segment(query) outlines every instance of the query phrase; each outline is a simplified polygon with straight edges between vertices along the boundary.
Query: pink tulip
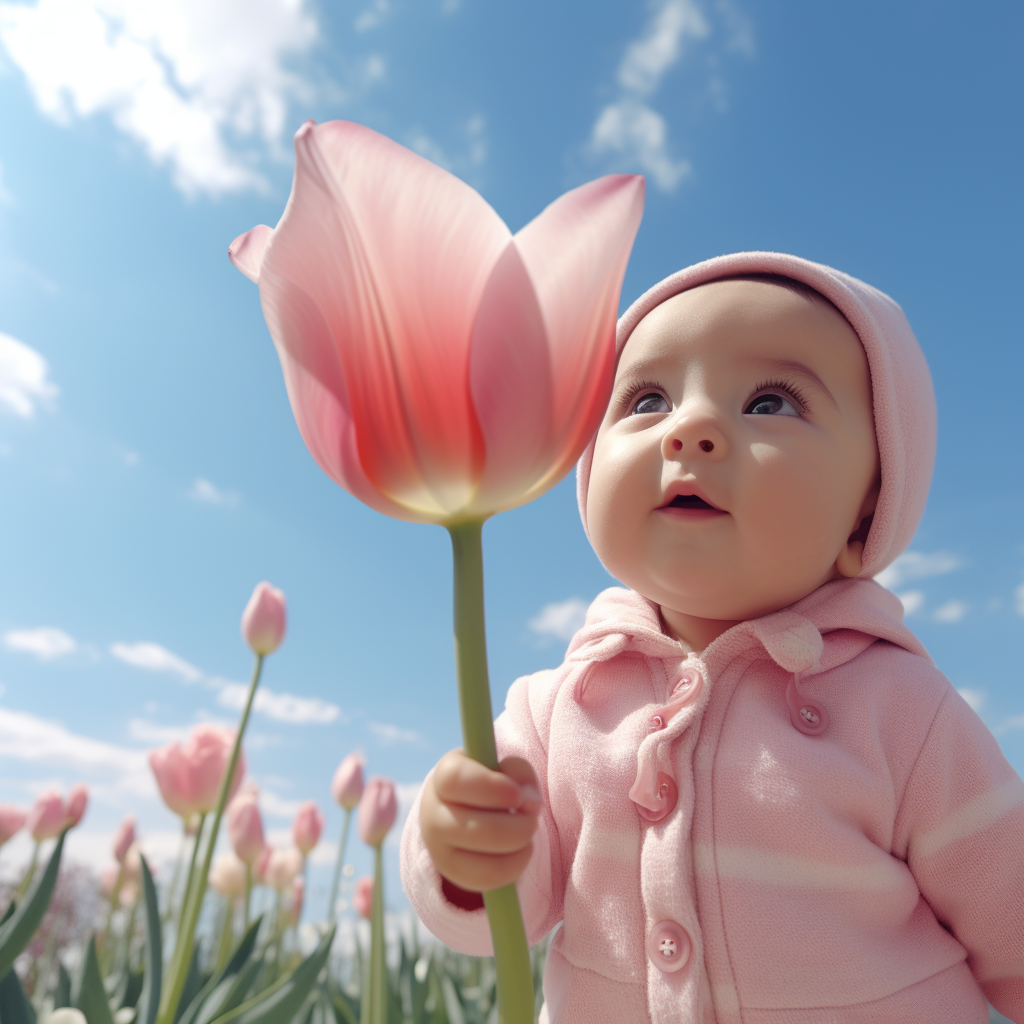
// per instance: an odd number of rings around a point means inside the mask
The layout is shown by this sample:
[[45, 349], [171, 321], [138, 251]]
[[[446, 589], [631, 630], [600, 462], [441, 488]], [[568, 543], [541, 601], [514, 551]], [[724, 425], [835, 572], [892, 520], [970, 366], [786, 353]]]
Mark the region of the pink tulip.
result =
[[288, 908], [288, 922], [291, 927], [297, 927], [301, 918], [304, 900], [305, 890], [305, 879], [300, 875], [293, 880], [291, 896]]
[[[215, 807], [219, 785], [227, 766], [234, 740], [234, 733], [230, 730], [204, 723], [197, 726], [183, 746], [176, 741], [150, 752], [149, 760], [162, 797], [169, 808], [187, 821], [193, 814], [210, 812]], [[237, 791], [245, 771], [244, 755], [240, 751], [235, 773], [229, 793], [229, 798]]]
[[9, 805], [0, 805], [0, 847], [10, 839], [25, 825], [28, 813], [20, 808]]
[[264, 874], [265, 882], [272, 888], [279, 892], [286, 890], [302, 872], [304, 863], [304, 858], [300, 850], [296, 848], [276, 849], [271, 852]]
[[66, 804], [57, 790], [49, 789], [40, 794], [27, 816], [25, 824], [32, 837], [38, 842], [55, 837], [67, 829], [76, 826], [80, 821], [84, 813], [88, 798], [87, 787], [79, 782], [71, 790]]
[[275, 850], [267, 844], [253, 865], [253, 877], [255, 882], [262, 885], [270, 885], [267, 877], [271, 859]]
[[309, 120], [295, 136], [297, 159], [292, 195], [276, 230], [260, 225], [234, 241], [228, 251], [235, 266], [259, 285], [265, 318], [279, 355], [294, 415], [308, 449], [327, 475], [375, 510], [409, 521], [450, 524], [522, 505], [548, 490], [571, 468], [603, 417], [612, 384], [615, 328], [622, 277], [642, 212], [643, 178], [613, 174], [563, 195], [514, 236], [484, 199], [464, 182], [407, 149], [360, 125], [339, 121], [316, 125]]
[[360, 834], [364, 842], [371, 846], [379, 846], [394, 823], [397, 815], [397, 804], [394, 784], [390, 779], [375, 777], [369, 780], [360, 801], [358, 823]]
[[324, 825], [325, 817], [313, 801], [305, 801], [300, 807], [296, 814], [293, 824], [293, 839], [297, 848], [307, 855], [318, 844]]
[[352, 900], [353, 906], [358, 915], [367, 920], [371, 919], [374, 882], [372, 876], [363, 876], [356, 883]]
[[115, 834], [113, 845], [113, 854], [118, 863], [123, 863], [129, 849], [135, 840], [135, 819], [133, 815], [126, 815]]
[[222, 896], [233, 899], [244, 895], [246, 883], [246, 871], [245, 864], [232, 853], [226, 852], [217, 856], [209, 875], [209, 884]]
[[101, 894], [107, 898], [111, 898], [120, 872], [119, 868], [112, 865], [110, 865], [102, 869], [100, 876]]
[[243, 637], [250, 648], [259, 655], [267, 655], [274, 652], [280, 645], [286, 632], [286, 605], [283, 592], [266, 582], [261, 582], [256, 587], [243, 613], [241, 627]]
[[66, 828], [74, 827], [78, 825], [83, 817], [88, 803], [88, 787], [83, 783], [77, 783], [70, 789], [66, 806]]
[[228, 834], [236, 855], [245, 863], [252, 866], [259, 860], [266, 847], [262, 822], [256, 794], [242, 790], [229, 804], [226, 811]]
[[364, 759], [358, 753], [350, 753], [340, 764], [333, 777], [330, 789], [333, 800], [344, 809], [351, 810], [358, 805], [364, 786], [363, 769]]

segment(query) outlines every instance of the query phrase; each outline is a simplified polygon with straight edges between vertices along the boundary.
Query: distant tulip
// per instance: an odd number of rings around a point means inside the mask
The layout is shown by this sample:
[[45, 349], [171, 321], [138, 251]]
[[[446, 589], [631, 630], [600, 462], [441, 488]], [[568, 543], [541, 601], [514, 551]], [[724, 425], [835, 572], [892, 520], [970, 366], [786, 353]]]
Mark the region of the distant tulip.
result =
[[255, 882], [262, 885], [269, 885], [268, 876], [268, 872], [271, 860], [274, 853], [273, 847], [266, 845], [253, 865], [253, 877]]
[[301, 851], [296, 848], [274, 849], [270, 855], [264, 874], [266, 884], [277, 891], [282, 892], [286, 890], [302, 872], [304, 861]]
[[333, 777], [330, 788], [332, 799], [345, 810], [351, 810], [358, 805], [364, 788], [363, 768], [364, 760], [359, 753], [351, 753], [342, 760]]
[[642, 211], [644, 184], [639, 176], [612, 175], [581, 186], [558, 199], [514, 236], [480, 194], [453, 175], [369, 128], [339, 120], [317, 126], [308, 120], [295, 136], [297, 159], [292, 195], [276, 230], [261, 225], [233, 241], [228, 252], [235, 266], [259, 285], [265, 317], [279, 356], [293, 412], [308, 449], [327, 475], [373, 509], [403, 520], [443, 524], [460, 522], [524, 504], [548, 490], [574, 465], [604, 415], [614, 372], [614, 337], [621, 282]]
[[296, 814], [293, 824], [293, 839], [296, 846], [306, 856], [317, 845], [322, 833], [325, 819], [322, 813], [313, 801], [306, 801], [300, 807]]
[[45, 791], [38, 796], [26, 819], [26, 828], [37, 843], [52, 838], [60, 834], [67, 826], [68, 815], [63, 799], [58, 791], [51, 789]]
[[248, 645], [256, 654], [265, 655], [272, 653], [280, 646], [286, 631], [286, 604], [283, 592], [266, 582], [261, 582], [255, 588], [243, 613], [241, 627], [243, 637]]
[[88, 787], [83, 783], [77, 783], [70, 789], [66, 806], [66, 822], [65, 827], [69, 828], [77, 826], [83, 817], [88, 803]]
[[123, 863], [130, 847], [135, 841], [135, 817], [129, 814], [124, 818], [115, 835], [113, 843], [113, 854], [118, 863]]
[[101, 871], [100, 878], [101, 894], [107, 898], [111, 898], [120, 873], [119, 867], [109, 865]]
[[0, 805], [0, 847], [9, 840], [25, 825], [28, 813], [20, 808], [9, 805]]
[[[132, 881], [137, 881], [141, 880], [141, 852], [138, 842], [133, 842], [126, 853], [123, 866], [125, 878]], [[151, 874], [155, 877], [157, 873], [157, 869], [154, 866], [151, 870]]]
[[390, 779], [375, 777], [369, 780], [360, 801], [358, 822], [360, 834], [364, 842], [371, 846], [379, 846], [394, 823], [397, 815], [397, 804], [394, 784]]
[[209, 876], [209, 883], [220, 895], [233, 899], [244, 895], [246, 886], [246, 871], [245, 864], [232, 853], [226, 852], [221, 854], [216, 858]]
[[243, 862], [251, 866], [255, 864], [264, 852], [266, 846], [261, 816], [256, 795], [251, 792], [241, 791], [231, 802], [225, 811], [229, 838], [236, 854]]
[[305, 879], [300, 875], [293, 880], [290, 900], [287, 912], [288, 914], [288, 923], [293, 927], [297, 927], [301, 918], [305, 893]]
[[[187, 821], [196, 813], [208, 813], [216, 807], [217, 792], [231, 754], [235, 734], [230, 730], [204, 723], [197, 726], [183, 746], [176, 741], [150, 752], [149, 760], [162, 797], [169, 808]], [[245, 771], [244, 756], [240, 753], [228, 798], [237, 791]]]
[[353, 906], [358, 915], [367, 920], [371, 919], [373, 895], [373, 878], [369, 876], [363, 876], [356, 882], [352, 900]]

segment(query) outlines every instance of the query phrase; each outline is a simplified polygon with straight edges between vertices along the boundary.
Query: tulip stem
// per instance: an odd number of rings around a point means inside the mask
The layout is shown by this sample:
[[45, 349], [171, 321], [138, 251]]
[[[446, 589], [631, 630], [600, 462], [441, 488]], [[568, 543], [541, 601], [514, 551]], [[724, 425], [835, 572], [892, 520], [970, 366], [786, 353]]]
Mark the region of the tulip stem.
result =
[[374, 846], [374, 883], [372, 899], [368, 989], [366, 996], [369, 1006], [362, 1019], [369, 1024], [385, 1024], [387, 1012], [385, 961], [385, 945], [383, 911], [383, 885], [382, 842]]
[[206, 844], [201, 872], [196, 876], [194, 888], [186, 887], [185, 908], [176, 942], [166, 985], [163, 990], [156, 1024], [173, 1024], [184, 987], [192, 957], [196, 928], [202, 905], [220, 825], [239, 759], [243, 738], [260, 678], [264, 656], [257, 654], [246, 702], [236, 733], [232, 751], [219, 785], [216, 807]]
[[250, 925], [252, 885], [253, 881], [252, 872], [252, 865], [247, 862], [245, 864], [245, 882], [244, 905], [244, 921], [243, 936], [248, 930]]
[[33, 879], [37, 866], [41, 844], [41, 840], [35, 840], [30, 862], [23, 878], [19, 886], [16, 894], [19, 899], [26, 894]]
[[[486, 652], [481, 519], [448, 526], [453, 548], [454, 570], [454, 630], [459, 699], [465, 753], [495, 771], [498, 767]], [[514, 884], [483, 894], [494, 947], [499, 1024], [534, 1024], [533, 975], [518, 896]]]
[[180, 944], [182, 931], [192, 889], [195, 882], [195, 872], [198, 853], [202, 839], [203, 829], [206, 818], [206, 812], [199, 813], [199, 819], [182, 897], [179, 912], [178, 931], [175, 938], [176, 947]]
[[351, 808], [345, 808], [345, 815], [342, 828], [328, 909], [327, 921], [328, 925], [335, 924], [337, 917], [337, 902], [341, 876], [351, 817]]

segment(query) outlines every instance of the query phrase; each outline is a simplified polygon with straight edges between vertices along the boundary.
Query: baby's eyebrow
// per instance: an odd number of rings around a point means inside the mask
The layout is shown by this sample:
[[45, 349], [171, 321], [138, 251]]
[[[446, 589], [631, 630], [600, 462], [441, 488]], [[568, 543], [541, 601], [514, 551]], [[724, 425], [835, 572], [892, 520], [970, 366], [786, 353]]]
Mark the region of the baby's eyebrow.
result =
[[838, 403], [825, 383], [812, 369], [799, 361], [784, 359], [774, 359], [765, 357], [751, 356], [743, 361], [780, 372], [787, 373], [803, 378], [806, 382], [817, 388], [838, 408]]

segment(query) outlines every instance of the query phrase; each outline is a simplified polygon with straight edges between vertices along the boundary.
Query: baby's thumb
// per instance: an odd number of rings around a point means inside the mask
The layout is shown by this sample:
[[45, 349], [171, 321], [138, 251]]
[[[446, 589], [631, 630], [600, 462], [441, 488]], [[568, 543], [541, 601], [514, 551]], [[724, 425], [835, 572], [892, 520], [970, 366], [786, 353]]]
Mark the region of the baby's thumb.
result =
[[500, 762], [499, 771], [515, 781], [519, 787], [523, 798], [517, 810], [524, 813], [537, 813], [541, 805], [541, 797], [539, 785], [536, 774], [529, 762], [519, 757], [509, 757]]

